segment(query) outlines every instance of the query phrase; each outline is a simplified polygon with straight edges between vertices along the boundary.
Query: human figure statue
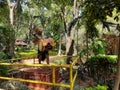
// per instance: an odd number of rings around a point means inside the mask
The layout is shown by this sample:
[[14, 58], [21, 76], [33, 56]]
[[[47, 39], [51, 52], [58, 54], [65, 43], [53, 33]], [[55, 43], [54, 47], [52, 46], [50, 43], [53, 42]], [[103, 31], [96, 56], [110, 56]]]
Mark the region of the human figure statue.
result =
[[51, 38], [43, 38], [42, 34], [42, 30], [38, 29], [33, 30], [35, 31], [34, 34], [35, 38], [33, 42], [38, 45], [38, 55], [37, 56], [39, 64], [41, 64], [41, 61], [45, 61], [45, 59], [48, 65], [49, 63], [49, 50], [52, 50], [55, 45], [54, 40]]

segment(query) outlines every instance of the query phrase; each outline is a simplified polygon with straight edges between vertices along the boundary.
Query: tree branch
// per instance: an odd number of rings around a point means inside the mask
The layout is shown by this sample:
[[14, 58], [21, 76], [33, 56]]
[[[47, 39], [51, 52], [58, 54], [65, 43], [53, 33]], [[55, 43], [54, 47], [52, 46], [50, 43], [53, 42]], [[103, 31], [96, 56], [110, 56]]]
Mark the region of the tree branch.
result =
[[66, 23], [65, 14], [63, 9], [61, 9], [61, 11], [63, 15], [64, 26], [65, 28], [64, 27], [66, 34], [67, 32], [67, 28], [66, 30], [67, 26]]
[[68, 31], [72, 30], [71, 29], [81, 17], [82, 16], [78, 16], [78, 17], [72, 20], [69, 24]]
[[10, 9], [10, 0], [7, 0], [7, 2]]
[[20, 5], [20, 0], [17, 0], [14, 7], [14, 12], [18, 7], [19, 3]]

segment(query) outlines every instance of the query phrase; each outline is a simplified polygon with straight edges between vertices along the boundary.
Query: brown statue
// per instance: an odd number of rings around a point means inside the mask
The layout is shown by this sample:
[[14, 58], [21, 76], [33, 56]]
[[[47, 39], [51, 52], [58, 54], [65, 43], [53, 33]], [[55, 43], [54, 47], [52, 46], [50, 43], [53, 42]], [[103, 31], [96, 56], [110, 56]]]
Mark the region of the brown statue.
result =
[[35, 36], [35, 38], [33, 42], [38, 45], [38, 60], [40, 65], [42, 60], [43, 61], [46, 59], [47, 64], [49, 64], [49, 50], [52, 50], [55, 45], [54, 40], [51, 38], [43, 38], [42, 35], [42, 30], [38, 29], [35, 29], [32, 31], [34, 36]]

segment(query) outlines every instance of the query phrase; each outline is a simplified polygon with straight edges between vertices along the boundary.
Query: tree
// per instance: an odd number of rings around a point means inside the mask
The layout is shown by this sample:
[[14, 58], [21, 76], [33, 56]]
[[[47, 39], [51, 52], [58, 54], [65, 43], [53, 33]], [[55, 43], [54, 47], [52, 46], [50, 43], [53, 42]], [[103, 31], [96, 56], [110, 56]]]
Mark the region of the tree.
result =
[[[114, 20], [119, 21], [120, 5], [120, 4], [119, 0], [106, 0], [108, 1], [104, 0], [96, 0], [98, 1], [94, 0], [85, 0], [83, 9], [83, 14], [82, 14], [84, 18], [86, 21], [87, 22], [92, 23], [86, 26], [92, 25], [90, 26], [94, 27], [96, 27], [94, 26], [98, 23], [102, 23], [103, 24], [103, 28], [107, 28], [108, 30], [109, 32], [110, 30], [110, 26], [115, 25], [117, 24], [113, 22], [108, 22], [107, 19], [108, 21], [108, 16], [112, 18], [114, 18]], [[115, 82], [114, 89], [115, 90], [119, 90], [120, 78], [119, 79], [120, 75], [120, 69], [119, 71], [120, 62], [119, 64], [120, 60], [119, 55], [120, 51], [119, 49], [118, 56], [118, 68]], [[88, 29], [88, 33], [89, 31], [91, 32], [91, 30], [89, 30], [89, 27]], [[114, 17], [113, 14], [115, 13], [116, 13]], [[92, 32], [96, 31], [94, 30], [94, 28]], [[114, 12], [115, 11], [117, 12]]]
[[[15, 33], [14, 28], [15, 30], [14, 26], [15, 28], [14, 23], [15, 23], [14, 20], [15, 22], [15, 17], [18, 12], [21, 8], [20, 0], [15, 1], [13, 0], [12, 2], [9, 0], [7, 0], [7, 2], [9, 10], [9, 19], [10, 23], [9, 21], [10, 27], [11, 27], [13, 31], [12, 30], [10, 37], [11, 35], [11, 43], [9, 45], [8, 50], [10, 51], [10, 55], [11, 57], [15, 57], [14, 50], [15, 37]], [[21, 12], [21, 11], [20, 10], [20, 12]]]
[[[10, 56], [11, 57], [10, 53], [11, 51], [10, 48], [11, 50], [10, 46], [10, 42], [12, 39], [12, 35], [10, 35], [14, 32], [10, 31], [13, 29], [10, 27], [9, 18], [9, 9], [7, 3], [7, 1], [5, 0], [4, 1], [0, 1], [0, 5], [1, 3], [0, 7], [1, 5], [0, 10], [2, 13], [0, 16], [1, 16], [0, 20], [1, 19], [0, 25], [1, 24], [0, 26], [1, 30], [1, 35], [3, 39], [4, 40], [1, 40], [2, 45], [3, 43], [3, 49], [4, 47], [7, 51], [6, 54], [9, 55], [8, 58]], [[4, 32], [3, 33], [3, 31], [4, 31]], [[6, 36], [7, 36], [7, 37], [6, 38]], [[12, 54], [13, 53], [11, 53], [11, 54]]]
[[118, 50], [118, 57], [117, 68], [117, 72], [115, 80], [114, 89], [112, 90], [119, 90], [120, 84], [120, 25], [118, 23], [117, 28], [119, 31], [119, 37]]
[[65, 33], [66, 41], [66, 48], [67, 62], [65, 62], [69, 64], [72, 60], [72, 56], [74, 52], [74, 36], [76, 28], [76, 24], [77, 22], [81, 17], [79, 12], [81, 3], [81, 0], [75, 0], [71, 1], [67, 0], [65, 3], [63, 0], [59, 0], [59, 2], [57, 1], [54, 3], [58, 4], [56, 5], [60, 7], [61, 17], [62, 21], [63, 19]]

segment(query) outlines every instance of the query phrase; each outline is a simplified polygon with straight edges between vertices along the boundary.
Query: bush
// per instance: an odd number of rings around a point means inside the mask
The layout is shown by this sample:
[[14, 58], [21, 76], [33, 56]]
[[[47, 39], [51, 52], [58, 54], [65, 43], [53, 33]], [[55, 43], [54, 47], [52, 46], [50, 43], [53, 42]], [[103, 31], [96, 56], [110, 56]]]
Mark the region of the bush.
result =
[[0, 66], [0, 76], [7, 76], [8, 74], [8, 72], [9, 68], [5, 66]]
[[6, 58], [6, 54], [4, 52], [0, 52], [0, 59], [5, 59]]
[[98, 85], [95, 87], [90, 87], [85, 90], [107, 90], [108, 87], [106, 86], [102, 86]]
[[108, 55], [102, 56], [104, 55], [99, 55], [97, 56], [91, 57], [86, 63], [86, 65], [88, 69], [89, 75], [94, 78], [97, 82], [98, 83], [102, 85], [104, 84], [107, 85], [109, 81], [107, 80], [110, 80], [109, 76], [114, 73], [115, 73], [116, 69], [117, 60], [117, 56], [113, 55]]
[[96, 55], [98, 56], [94, 56], [90, 58], [88, 62], [91, 64], [98, 62], [96, 63], [101, 62], [116, 63], [117, 61], [117, 56], [115, 55]]

